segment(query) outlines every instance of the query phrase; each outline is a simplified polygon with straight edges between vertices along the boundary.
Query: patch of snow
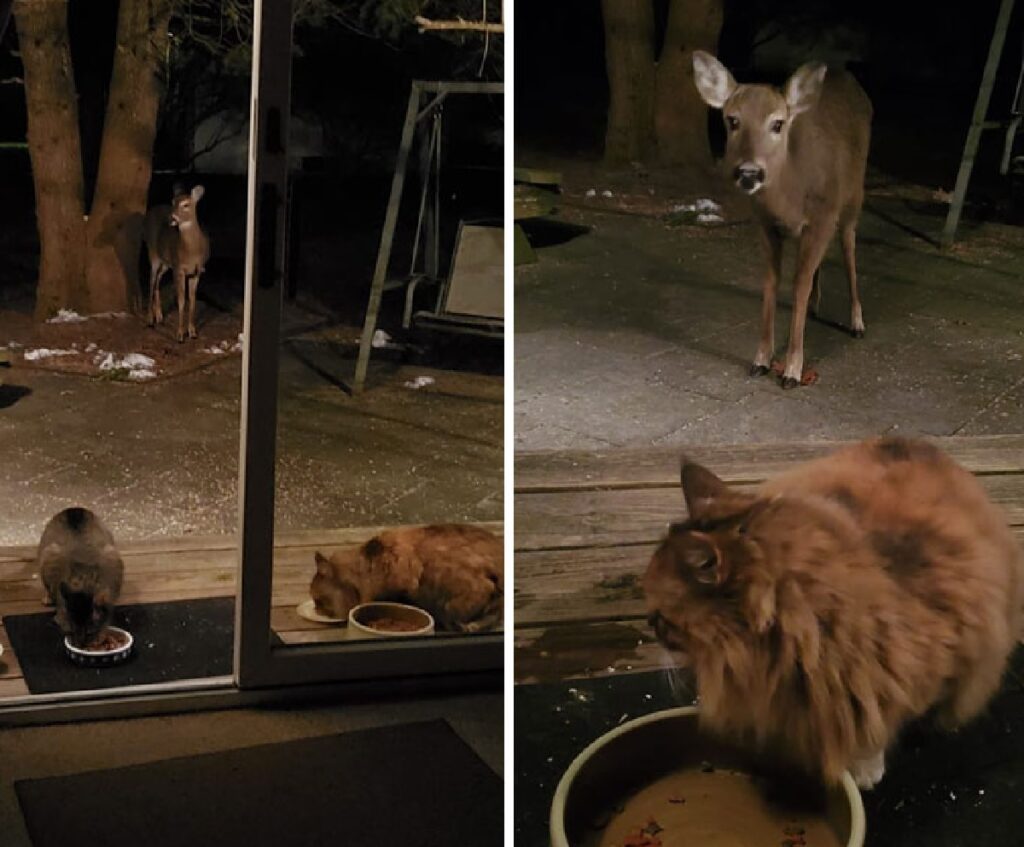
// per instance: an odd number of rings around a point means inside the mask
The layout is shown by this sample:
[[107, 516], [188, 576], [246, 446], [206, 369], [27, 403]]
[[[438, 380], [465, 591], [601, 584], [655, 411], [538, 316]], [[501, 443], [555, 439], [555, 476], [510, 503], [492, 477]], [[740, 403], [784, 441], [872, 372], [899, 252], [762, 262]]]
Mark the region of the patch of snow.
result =
[[590, 198], [595, 198], [597, 193], [595, 189], [591, 188], [585, 192], [585, 197]]
[[702, 223], [708, 223], [721, 222], [724, 220], [720, 215], [713, 213], [698, 213], [697, 220]]
[[210, 354], [216, 355], [220, 355], [224, 353], [224, 350], [219, 347], [215, 346], [211, 346], [207, 348], [203, 348], [203, 352]]
[[371, 342], [371, 346], [378, 349], [393, 346], [391, 336], [383, 330], [379, 329], [374, 332], [374, 334]]
[[614, 196], [612, 191], [606, 189], [601, 192], [601, 196], [605, 198], [610, 198]]
[[154, 378], [157, 374], [154, 369], [156, 363], [152, 358], [140, 353], [130, 353], [123, 356], [119, 356], [113, 353], [107, 353], [99, 364], [99, 369], [103, 371], [128, 370], [128, 379], [137, 380], [145, 380]]
[[76, 323], [85, 321], [87, 318], [82, 316], [73, 310], [65, 309], [60, 309], [57, 314], [46, 321], [48, 323]]
[[62, 349], [36, 348], [27, 350], [24, 352], [24, 359], [28, 361], [35, 361], [46, 358], [59, 356], [76, 355], [78, 350]]
[[695, 212], [703, 214], [717, 214], [721, 209], [720, 205], [708, 198], [701, 198], [692, 203], [686, 203], [678, 204], [672, 207], [671, 211], [675, 213], [686, 212]]
[[428, 376], [418, 376], [412, 380], [404, 383], [405, 387], [414, 389], [418, 389], [435, 383], [435, 378]]
[[7, 348], [12, 350], [19, 349], [24, 346], [17, 341], [11, 340], [8, 343]]
[[85, 349], [85, 353], [91, 353], [97, 349], [97, 344], [93, 342], [90, 342]]

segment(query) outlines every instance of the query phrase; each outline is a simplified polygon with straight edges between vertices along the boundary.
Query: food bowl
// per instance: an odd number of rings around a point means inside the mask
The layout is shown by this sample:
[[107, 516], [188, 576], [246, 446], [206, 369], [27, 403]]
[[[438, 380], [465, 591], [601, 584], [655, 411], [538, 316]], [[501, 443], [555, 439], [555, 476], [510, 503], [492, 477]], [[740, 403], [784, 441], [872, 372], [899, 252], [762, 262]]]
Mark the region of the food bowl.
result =
[[[696, 773], [716, 769], [725, 777], [739, 772], [750, 786], [748, 774], [760, 772], [769, 764], [744, 751], [700, 733], [696, 707], [691, 706], [658, 712], [630, 721], [601, 736], [576, 757], [563, 776], [556, 789], [550, 815], [550, 847], [592, 847], [600, 844], [605, 825], [610, 829], [617, 813], [624, 815], [624, 803], [668, 775], [686, 769]], [[816, 786], [814, 793], [820, 793], [820, 804], [812, 822], [829, 832], [831, 844], [841, 847], [864, 847], [865, 819], [861, 796], [851, 776], [845, 772], [839, 784], [830, 788]], [[739, 827], [746, 826], [743, 810], [714, 817], [715, 840], [696, 839], [692, 843], [751, 844]], [[685, 796], [669, 797], [664, 807], [666, 819], [687, 809], [697, 812], [697, 802], [687, 806]], [[666, 831], [658, 836], [666, 844], [690, 842], [680, 830]], [[783, 843], [787, 837], [781, 829], [773, 843]], [[617, 826], [631, 823], [623, 820]]]
[[324, 624], [344, 624], [348, 620], [345, 617], [339, 618], [324, 615], [317, 611], [314, 599], [310, 598], [299, 604], [296, 608], [296, 613], [301, 617], [312, 622]]
[[110, 626], [106, 628], [113, 633], [120, 636], [124, 642], [121, 646], [106, 650], [89, 650], [78, 647], [71, 644], [69, 637], [65, 637], [64, 643], [66, 652], [71, 661], [83, 667], [107, 667], [123, 663], [130, 657], [133, 648], [134, 638], [127, 630], [114, 626]]
[[432, 635], [435, 630], [434, 620], [430, 614], [417, 607], [405, 604], [390, 602], [370, 602], [353, 607], [349, 612], [348, 623], [348, 638], [357, 640]]

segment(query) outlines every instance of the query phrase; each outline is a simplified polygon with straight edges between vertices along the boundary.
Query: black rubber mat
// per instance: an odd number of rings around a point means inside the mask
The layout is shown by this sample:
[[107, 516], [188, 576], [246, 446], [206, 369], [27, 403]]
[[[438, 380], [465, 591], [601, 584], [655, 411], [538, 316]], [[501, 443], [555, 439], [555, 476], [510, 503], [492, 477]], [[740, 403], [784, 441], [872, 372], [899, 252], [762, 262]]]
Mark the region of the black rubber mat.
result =
[[82, 668], [72, 664], [65, 654], [62, 635], [53, 621], [53, 612], [5, 617], [3, 623], [31, 694], [105, 688], [226, 675], [232, 674], [234, 615], [234, 598], [226, 597], [123, 606], [116, 610], [113, 623], [130, 631], [135, 639], [133, 656], [123, 664], [107, 668]]

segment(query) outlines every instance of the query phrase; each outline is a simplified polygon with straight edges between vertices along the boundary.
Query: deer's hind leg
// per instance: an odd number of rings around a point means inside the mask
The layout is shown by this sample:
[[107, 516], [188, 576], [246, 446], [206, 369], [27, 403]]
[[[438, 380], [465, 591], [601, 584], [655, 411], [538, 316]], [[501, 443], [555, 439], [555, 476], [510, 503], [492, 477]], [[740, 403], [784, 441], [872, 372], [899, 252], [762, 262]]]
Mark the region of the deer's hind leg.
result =
[[189, 338], [193, 339], [197, 338], [197, 333], [195, 325], [196, 299], [198, 285], [201, 273], [199, 270], [188, 277], [188, 332]]
[[186, 297], [186, 275], [183, 268], [174, 268], [177, 302], [177, 310], [178, 322], [177, 339], [179, 343], [183, 343], [185, 338], [184, 325], [185, 299]]
[[763, 282], [762, 316], [761, 321], [761, 336], [756, 355], [750, 370], [750, 376], [760, 376], [769, 372], [774, 354], [774, 334], [775, 312], [778, 286], [782, 262], [783, 238], [776, 230], [765, 228], [762, 233], [768, 260], [768, 265]]
[[149, 291], [148, 325], [152, 327], [163, 322], [163, 317], [160, 294], [160, 282], [167, 269], [160, 260], [151, 260], [151, 269]]
[[841, 237], [843, 250], [844, 262], [849, 284], [851, 316], [850, 321], [850, 332], [856, 338], [863, 338], [865, 331], [861, 304], [859, 296], [855, 257], [857, 217], [853, 216], [841, 224]]

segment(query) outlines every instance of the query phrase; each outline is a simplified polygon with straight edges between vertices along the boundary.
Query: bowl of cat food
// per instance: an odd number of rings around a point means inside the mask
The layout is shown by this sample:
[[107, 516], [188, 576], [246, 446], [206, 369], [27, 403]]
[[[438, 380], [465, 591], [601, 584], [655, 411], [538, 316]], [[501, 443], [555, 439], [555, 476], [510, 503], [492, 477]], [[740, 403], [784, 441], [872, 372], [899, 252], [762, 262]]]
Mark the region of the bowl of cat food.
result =
[[433, 617], [426, 611], [417, 607], [401, 603], [376, 601], [355, 606], [350, 610], [348, 620], [348, 638], [357, 640], [432, 635], [435, 631], [435, 623]]
[[865, 819], [861, 796], [851, 776], [846, 772], [838, 785], [827, 787], [786, 771], [784, 767], [699, 732], [697, 708], [691, 706], [654, 713], [620, 725], [591, 744], [569, 766], [557, 787], [550, 812], [550, 847], [670, 847], [686, 843], [706, 847], [758, 847], [777, 844], [787, 847], [864, 847]]
[[107, 667], [123, 663], [131, 656], [134, 640], [130, 632], [116, 626], [108, 626], [92, 641], [87, 645], [79, 646], [72, 643], [70, 637], [65, 637], [64, 643], [66, 654], [72, 662], [83, 667]]

